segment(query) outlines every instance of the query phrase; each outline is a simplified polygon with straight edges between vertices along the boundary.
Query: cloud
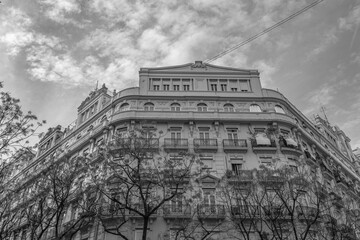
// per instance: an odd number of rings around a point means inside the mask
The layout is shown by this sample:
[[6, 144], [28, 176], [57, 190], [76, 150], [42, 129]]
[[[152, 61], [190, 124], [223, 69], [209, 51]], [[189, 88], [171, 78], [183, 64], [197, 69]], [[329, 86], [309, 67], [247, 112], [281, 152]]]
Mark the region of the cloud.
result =
[[325, 106], [331, 103], [334, 99], [334, 97], [336, 93], [336, 89], [334, 85], [324, 84], [317, 89], [309, 93], [306, 97], [308, 103], [308, 107], [304, 109], [304, 114], [309, 115], [309, 114], [313, 114], [316, 112], [318, 112], [321, 107], [321, 106]]
[[258, 69], [260, 73], [261, 82], [263, 87], [267, 87], [272, 85], [273, 81], [272, 79], [272, 75], [277, 71], [277, 68], [273, 65], [263, 60], [260, 60], [253, 63], [253, 67], [251, 68]]
[[[160, 66], [177, 64], [210, 58], [242, 41], [305, 5], [306, 0], [283, 2], [279, 0], [268, 1], [241, 2], [234, 0], [192, 0], [187, 3], [175, 0], [156, 0], [145, 1], [111, 0], [104, 1], [100, 0], [79, 1], [69, 0], [60, 1], [52, 0], [37, 0], [41, 7], [40, 13], [52, 21], [46, 22], [46, 28], [55, 29], [60, 24], [74, 24], [83, 29], [79, 31], [61, 30], [56, 32], [57, 41], [51, 39], [56, 35], [53, 31], [39, 32], [34, 23], [20, 32], [9, 31], [3, 41], [8, 43], [7, 47], [12, 50], [13, 55], [17, 54], [21, 49], [27, 49], [28, 72], [34, 80], [55, 82], [67, 85], [88, 85], [99, 79], [115, 87], [120, 88], [137, 84], [138, 71], [141, 66]], [[220, 64], [241, 68], [259, 68], [265, 86], [272, 82], [271, 76], [278, 70], [273, 60], [265, 57], [250, 60], [250, 56], [255, 45], [251, 43], [234, 52], [214, 61], [213, 64]], [[270, 42], [267, 35], [256, 41], [259, 46], [266, 46], [264, 51], [271, 52], [274, 48], [278, 52], [288, 48], [292, 42], [292, 38], [281, 38], [277, 41]]]
[[76, 21], [69, 16], [72, 14], [77, 14], [81, 12], [81, 10], [80, 6], [78, 2], [73, 0], [60, 0], [62, 1], [54, 0], [39, 0], [39, 3], [43, 6], [44, 10], [44, 15], [50, 19], [58, 23], [64, 24], [68, 23], [72, 23], [80, 27], [81, 25]]
[[324, 52], [335, 43], [338, 41], [337, 32], [337, 28], [333, 27], [329, 30], [324, 32], [322, 36], [318, 39], [320, 39], [320, 41], [319, 45], [310, 52], [308, 53], [306, 58], [307, 58], [308, 61], [320, 54]]
[[358, 4], [357, 6], [353, 7], [347, 16], [339, 19], [338, 22], [339, 28], [344, 30], [348, 30], [358, 26], [360, 23], [360, 5]]
[[8, 54], [12, 56], [16, 55], [20, 52], [22, 48], [26, 46], [34, 40], [34, 34], [31, 32], [29, 30], [33, 23], [31, 19], [22, 11], [16, 8], [11, 7], [1, 15], [0, 20], [1, 21], [0, 26], [0, 43], [5, 45]]

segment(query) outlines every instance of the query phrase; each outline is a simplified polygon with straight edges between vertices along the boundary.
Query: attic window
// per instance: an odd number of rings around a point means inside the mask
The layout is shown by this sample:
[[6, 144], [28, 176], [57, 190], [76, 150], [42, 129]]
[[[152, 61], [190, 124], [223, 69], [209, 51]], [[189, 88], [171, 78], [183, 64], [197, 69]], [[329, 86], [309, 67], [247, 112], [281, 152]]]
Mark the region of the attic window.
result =
[[119, 110], [119, 111], [123, 112], [121, 111], [126, 111], [130, 110], [130, 105], [128, 103], [124, 103], [120, 105]]
[[278, 113], [285, 114], [285, 112], [283, 108], [279, 105], [275, 105], [275, 112]]
[[259, 105], [255, 104], [251, 104], [250, 107], [250, 112], [262, 112], [262, 111]]

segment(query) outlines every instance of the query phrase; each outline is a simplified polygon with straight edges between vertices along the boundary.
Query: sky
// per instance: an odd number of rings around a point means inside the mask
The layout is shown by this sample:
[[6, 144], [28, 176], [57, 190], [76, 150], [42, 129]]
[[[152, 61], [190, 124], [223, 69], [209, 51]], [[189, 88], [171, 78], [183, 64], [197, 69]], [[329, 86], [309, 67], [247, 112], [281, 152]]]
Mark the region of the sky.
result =
[[[4, 82], [5, 90], [11, 92], [13, 96], [20, 98], [23, 109], [32, 111], [41, 119], [47, 119], [46, 128], [55, 126], [59, 124], [65, 127], [76, 119], [77, 108], [95, 87], [98, 80], [100, 86], [104, 82], [111, 91], [137, 86], [139, 67], [171, 66], [208, 59], [260, 32], [313, 2], [312, 0], [143, 0], [1, 0], [0, 8], [0, 81]], [[279, 90], [301, 111], [312, 120], [315, 113], [324, 116], [320, 108], [324, 107], [326, 115], [332, 125], [337, 125], [352, 139], [351, 144], [353, 148], [360, 146], [360, 0], [325, 0], [313, 8], [267, 34], [229, 54], [212, 62], [212, 64], [247, 69], [259, 69], [262, 87]]]

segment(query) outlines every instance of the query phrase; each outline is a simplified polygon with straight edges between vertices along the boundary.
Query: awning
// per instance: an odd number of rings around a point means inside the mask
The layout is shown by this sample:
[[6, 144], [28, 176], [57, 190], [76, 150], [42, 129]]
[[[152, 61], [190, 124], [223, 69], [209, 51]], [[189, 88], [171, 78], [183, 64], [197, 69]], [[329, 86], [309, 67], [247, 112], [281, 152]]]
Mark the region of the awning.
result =
[[256, 140], [257, 145], [268, 145], [270, 146], [271, 144], [270, 140], [265, 133], [258, 133], [255, 138]]
[[293, 139], [289, 137], [287, 138], [285, 138], [285, 140], [288, 146], [289, 145], [296, 147], [298, 146], [298, 143]]

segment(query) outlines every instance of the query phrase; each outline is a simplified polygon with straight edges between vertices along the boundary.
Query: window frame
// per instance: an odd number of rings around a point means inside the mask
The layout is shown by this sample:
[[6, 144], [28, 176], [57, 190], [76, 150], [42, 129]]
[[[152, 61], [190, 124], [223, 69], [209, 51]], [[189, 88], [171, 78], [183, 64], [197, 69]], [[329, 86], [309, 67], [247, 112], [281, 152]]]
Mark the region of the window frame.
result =
[[181, 105], [178, 103], [172, 103], [170, 106], [170, 110], [176, 112], [182, 111], [181, 110]]

